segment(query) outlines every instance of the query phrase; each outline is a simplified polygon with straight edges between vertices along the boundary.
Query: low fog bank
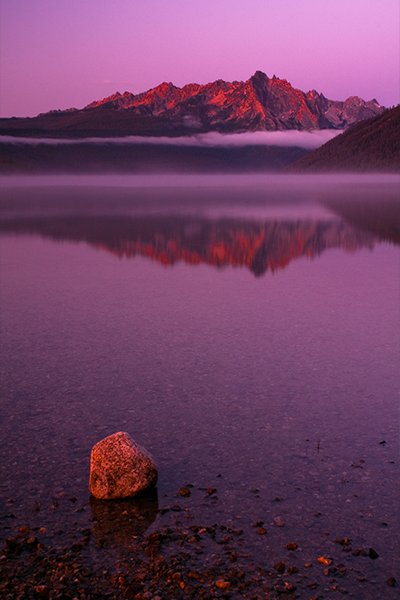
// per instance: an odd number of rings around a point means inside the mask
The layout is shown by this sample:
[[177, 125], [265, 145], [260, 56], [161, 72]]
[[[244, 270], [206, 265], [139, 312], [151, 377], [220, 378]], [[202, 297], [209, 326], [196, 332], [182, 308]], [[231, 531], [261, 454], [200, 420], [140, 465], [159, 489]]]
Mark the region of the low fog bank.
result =
[[145, 173], [141, 174], [85, 174], [19, 175], [0, 175], [0, 189], [11, 187], [73, 187], [134, 188], [227, 188], [262, 189], [266, 191], [279, 190], [297, 191], [311, 189], [321, 190], [334, 188], [371, 190], [376, 189], [382, 193], [386, 186], [397, 190], [400, 185], [400, 175], [396, 174], [281, 174], [262, 173], [228, 174], [190, 174], [168, 173], [152, 174]]
[[27, 144], [35, 146], [42, 144], [49, 145], [104, 144], [123, 144], [133, 145], [140, 144], [207, 147], [217, 147], [265, 146], [298, 147], [311, 150], [316, 149], [341, 133], [341, 130], [329, 130], [303, 131], [291, 130], [289, 131], [263, 131], [228, 134], [222, 134], [214, 132], [189, 136], [173, 138], [167, 137], [155, 137], [133, 136], [110, 138], [102, 138], [94, 137], [79, 139], [28, 138], [8, 136], [0, 136], [0, 143], [23, 145]]
[[207, 214], [213, 217], [224, 215], [264, 218], [305, 217], [319, 218], [329, 213], [341, 213], [351, 205], [360, 207], [362, 213], [370, 204], [378, 214], [387, 204], [390, 208], [392, 226], [400, 229], [399, 194], [400, 176], [388, 175], [286, 175], [274, 174], [198, 175], [143, 175], [99, 175], [4, 176], [0, 177], [0, 214], [2, 219], [25, 215], [47, 216], [54, 215], [90, 215], [177, 214]]

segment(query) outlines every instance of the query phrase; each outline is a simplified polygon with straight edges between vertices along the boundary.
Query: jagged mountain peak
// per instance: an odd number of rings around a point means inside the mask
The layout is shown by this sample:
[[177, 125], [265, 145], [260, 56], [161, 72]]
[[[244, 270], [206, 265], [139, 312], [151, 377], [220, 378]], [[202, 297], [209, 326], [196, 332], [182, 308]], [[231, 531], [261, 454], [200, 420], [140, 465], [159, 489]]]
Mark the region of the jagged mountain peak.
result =
[[280, 79], [274, 74], [271, 78], [261, 70], [257, 70], [247, 81], [238, 81], [228, 82], [221, 79], [202, 85], [195, 83], [179, 88], [171, 82], [165, 82], [147, 91], [136, 95], [126, 92], [122, 95], [117, 93], [100, 101], [91, 103], [85, 109], [93, 109], [101, 106], [117, 110], [127, 109], [135, 114], [149, 116], [163, 116], [189, 130], [194, 127], [196, 131], [219, 131], [223, 132], [253, 130], [285, 130], [289, 129], [308, 130], [331, 128], [344, 129], [363, 119], [379, 114], [384, 109], [375, 101], [366, 102], [357, 96], [351, 96], [344, 101], [331, 101], [314, 89], [306, 93], [293, 87], [286, 79]]
[[127, 107], [130, 103], [134, 95], [127, 91], [122, 94], [118, 91], [113, 94], [101, 100], [92, 102], [84, 108], [87, 109], [95, 108], [101, 106], [107, 105], [110, 107]]
[[258, 69], [250, 79], [254, 81], [256, 81], [260, 83], [263, 82], [268, 82], [269, 80], [268, 76], [263, 72], [259, 70]]
[[[257, 70], [248, 80], [230, 82], [220, 79], [204, 84], [190, 83], [181, 88], [166, 81], [144, 92], [136, 94], [126, 91], [122, 94], [117, 92], [101, 100], [95, 101], [75, 112], [65, 125], [69, 131], [107, 131], [111, 129], [124, 135], [171, 135], [188, 135], [213, 131], [224, 133], [255, 131], [346, 129], [362, 120], [381, 114], [384, 109], [375, 99], [367, 102], [356, 96], [351, 96], [343, 101], [329, 100], [321, 93], [314, 89], [306, 93], [293, 87], [286, 79], [280, 79], [274, 74], [271, 78], [261, 70]], [[40, 128], [62, 129], [62, 120], [58, 117], [57, 122], [41, 123]], [[67, 116], [65, 111], [60, 111], [60, 117]]]

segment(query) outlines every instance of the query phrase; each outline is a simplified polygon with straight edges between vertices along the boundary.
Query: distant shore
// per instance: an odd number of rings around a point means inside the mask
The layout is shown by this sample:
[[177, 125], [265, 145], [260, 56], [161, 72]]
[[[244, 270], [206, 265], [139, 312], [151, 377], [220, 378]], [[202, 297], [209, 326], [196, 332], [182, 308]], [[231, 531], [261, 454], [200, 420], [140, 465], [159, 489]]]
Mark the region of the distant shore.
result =
[[319, 150], [312, 151], [308, 149], [294, 146], [267, 146], [259, 145], [237, 146], [196, 146], [144, 143], [129, 144], [125, 142], [107, 141], [97, 142], [78, 140], [68, 140], [68, 143], [52, 144], [45, 143], [29, 144], [4, 141], [0, 139], [0, 175], [19, 174], [29, 175], [64, 174], [168, 174], [186, 174], [293, 173], [396, 173], [400, 172], [395, 158], [390, 162], [377, 162], [372, 168], [369, 162], [353, 165], [350, 161], [346, 166], [339, 161], [330, 164], [314, 164], [311, 159]]
[[309, 153], [307, 149], [298, 147], [266, 146], [259, 145], [239, 147], [235, 146], [225, 147], [185, 146], [161, 144], [135, 144], [119, 143], [114, 141], [99, 143], [77, 141], [52, 145], [43, 143], [38, 145], [5, 142], [0, 139], [0, 174], [13, 173], [39, 174], [53, 173], [161, 173], [165, 172], [188, 173], [278, 172], [288, 165]]

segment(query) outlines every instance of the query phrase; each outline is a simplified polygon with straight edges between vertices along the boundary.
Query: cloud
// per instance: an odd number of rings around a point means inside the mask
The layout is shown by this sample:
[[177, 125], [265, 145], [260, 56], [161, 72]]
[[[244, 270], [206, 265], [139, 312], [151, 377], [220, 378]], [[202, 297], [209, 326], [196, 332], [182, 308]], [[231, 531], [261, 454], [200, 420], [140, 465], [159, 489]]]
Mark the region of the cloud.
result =
[[289, 131], [265, 131], [228, 134], [222, 134], [214, 132], [174, 138], [168, 137], [156, 137], [130, 136], [114, 138], [100, 138], [96, 137], [77, 139], [19, 138], [11, 136], [0, 136], [0, 143], [25, 144], [33, 145], [46, 144], [50, 145], [73, 144], [142, 144], [188, 146], [213, 147], [236, 147], [254, 145], [277, 146], [296, 146], [312, 150], [322, 145], [343, 131], [337, 130], [320, 130], [311, 132], [291, 130]]

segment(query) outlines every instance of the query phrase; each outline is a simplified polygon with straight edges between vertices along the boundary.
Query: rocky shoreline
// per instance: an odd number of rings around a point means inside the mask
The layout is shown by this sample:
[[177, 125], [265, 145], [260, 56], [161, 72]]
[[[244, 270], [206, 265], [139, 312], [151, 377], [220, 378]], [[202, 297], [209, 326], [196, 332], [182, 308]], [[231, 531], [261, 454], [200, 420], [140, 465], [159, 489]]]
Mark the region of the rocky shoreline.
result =
[[[329, 554], [322, 555], [319, 548], [311, 555], [288, 530], [287, 542], [279, 551], [280, 560], [252, 553], [252, 539], [272, 539], [275, 531], [262, 521], [255, 521], [251, 530], [242, 529], [231, 524], [203, 522], [198, 516], [199, 506], [193, 499], [196, 494], [211, 500], [216, 497], [216, 488], [195, 490], [189, 484], [178, 491], [173, 504], [159, 509], [156, 489], [139, 500], [106, 501], [90, 500], [91, 514], [90, 527], [82, 527], [76, 514], [83, 514], [85, 507], [72, 498], [65, 499], [63, 520], [56, 516], [63, 506], [53, 499], [53, 518], [43, 527], [22, 523], [11, 513], [1, 516], [0, 565], [0, 596], [6, 600], [42, 599], [93, 600], [104, 598], [150, 600], [201, 598], [205, 600], [247, 598], [325, 600], [346, 597], [362, 600], [396, 597], [398, 585], [392, 573], [387, 573], [376, 549], [356, 547], [348, 537], [330, 539]], [[37, 518], [41, 511], [34, 507], [32, 514]], [[284, 523], [275, 523], [281, 532]], [[65, 526], [69, 519], [69, 532]]]

